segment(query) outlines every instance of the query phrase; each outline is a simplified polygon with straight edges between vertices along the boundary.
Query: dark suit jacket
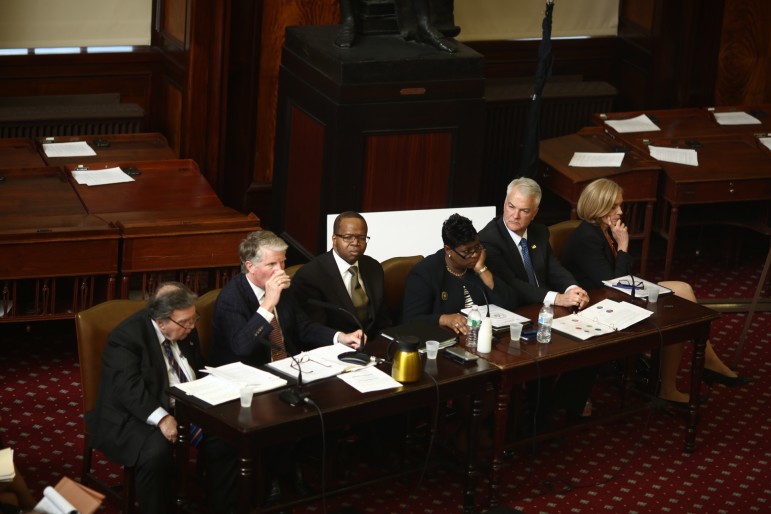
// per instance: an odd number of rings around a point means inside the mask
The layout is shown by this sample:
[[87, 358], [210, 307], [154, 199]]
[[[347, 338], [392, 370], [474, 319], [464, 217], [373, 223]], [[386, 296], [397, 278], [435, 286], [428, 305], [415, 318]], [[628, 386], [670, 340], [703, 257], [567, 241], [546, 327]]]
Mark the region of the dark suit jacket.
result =
[[[332, 249], [302, 266], [293, 277], [291, 289], [305, 311], [312, 320], [346, 333], [354, 331], [359, 328], [355, 321], [356, 311], [338, 268]], [[359, 273], [369, 300], [369, 319], [363, 327], [369, 338], [377, 336], [383, 329], [392, 325], [384, 293], [384, 275], [382, 267], [378, 261], [364, 254], [358, 259]], [[343, 312], [312, 305], [306, 302], [311, 298], [327, 302], [343, 308], [352, 315], [347, 315]]]
[[562, 261], [569, 270], [574, 274], [580, 286], [588, 290], [603, 287], [602, 281], [628, 275], [632, 270], [633, 259], [631, 255], [620, 250], [615, 257], [600, 227], [590, 224], [584, 220], [566, 240], [562, 253]]
[[[169, 386], [167, 369], [160, 345], [147, 309], [143, 309], [128, 318], [113, 330], [103, 353], [101, 378], [96, 407], [85, 415], [92, 439], [92, 445], [104, 453], [108, 458], [124, 465], [135, 465], [145, 438], [156, 429], [145, 421], [159, 406], [171, 411], [167, 390]], [[199, 346], [197, 332], [193, 330], [186, 341], [178, 341], [179, 348], [195, 373], [204, 365]]]
[[[209, 358], [212, 365], [217, 366], [239, 361], [254, 366], [259, 366], [270, 362], [270, 349], [263, 341], [268, 341], [272, 327], [270, 323], [258, 313], [259, 303], [245, 275], [241, 273], [228, 282], [219, 295], [215, 307], [212, 325], [212, 341]], [[332, 344], [335, 330], [311, 321], [305, 314], [294, 299], [290, 290], [283, 290], [279, 304], [276, 308], [287, 352], [293, 355], [317, 347]]]
[[466, 287], [475, 305], [483, 305], [487, 303], [482, 292], [487, 295], [489, 302], [508, 309], [515, 308], [511, 301], [511, 289], [505, 284], [496, 281], [494, 290], [489, 289], [475, 273], [467, 271], [462, 280], [450, 274], [446, 268], [443, 249], [415, 264], [407, 278], [403, 300], [402, 323], [418, 320], [423, 320], [438, 324], [441, 314], [457, 313], [464, 307], [463, 280], [467, 283]]
[[501, 217], [497, 217], [489, 222], [478, 234], [487, 252], [486, 263], [496, 277], [500, 277], [514, 289], [524, 304], [542, 303], [548, 291], [564, 292], [569, 286], [578, 284], [575, 279], [560, 263], [553, 253], [549, 244], [549, 230], [544, 224], [530, 223], [527, 231], [529, 251], [539, 286], [530, 286], [521, 256]]

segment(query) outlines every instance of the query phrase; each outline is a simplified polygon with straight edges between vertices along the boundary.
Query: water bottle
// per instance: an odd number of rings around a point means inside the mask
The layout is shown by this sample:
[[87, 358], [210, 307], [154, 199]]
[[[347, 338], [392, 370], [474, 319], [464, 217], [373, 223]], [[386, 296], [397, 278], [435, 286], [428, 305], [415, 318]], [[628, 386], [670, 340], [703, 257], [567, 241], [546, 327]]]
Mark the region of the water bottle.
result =
[[479, 329], [481, 325], [482, 318], [477, 306], [473, 305], [467, 317], [467, 326], [468, 332], [466, 340], [466, 345], [468, 349], [472, 350], [476, 349], [478, 340]]
[[538, 324], [537, 341], [540, 343], [550, 343], [551, 338], [553, 315], [553, 310], [550, 302], [546, 300], [539, 312], [538, 319]]

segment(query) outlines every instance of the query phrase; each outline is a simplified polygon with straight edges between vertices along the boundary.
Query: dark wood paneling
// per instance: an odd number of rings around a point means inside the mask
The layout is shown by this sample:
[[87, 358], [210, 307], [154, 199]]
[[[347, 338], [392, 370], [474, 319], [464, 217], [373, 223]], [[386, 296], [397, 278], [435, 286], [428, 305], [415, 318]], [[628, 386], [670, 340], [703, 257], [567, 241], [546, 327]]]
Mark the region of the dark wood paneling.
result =
[[366, 135], [361, 207], [363, 211], [378, 211], [445, 207], [448, 202], [448, 194], [453, 152], [453, 133], [449, 132], [378, 135]]
[[285, 230], [302, 246], [309, 249], [315, 249], [317, 243], [318, 229], [322, 222], [321, 193], [323, 172], [325, 128], [321, 123], [296, 107], [291, 107], [290, 111], [289, 130], [289, 146], [287, 154], [286, 185], [286, 193]]

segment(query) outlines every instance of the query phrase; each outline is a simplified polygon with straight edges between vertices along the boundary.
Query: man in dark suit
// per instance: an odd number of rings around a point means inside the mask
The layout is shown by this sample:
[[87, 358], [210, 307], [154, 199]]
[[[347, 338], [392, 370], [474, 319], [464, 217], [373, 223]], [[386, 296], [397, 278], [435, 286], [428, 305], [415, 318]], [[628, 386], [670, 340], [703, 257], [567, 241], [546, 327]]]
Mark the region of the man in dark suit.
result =
[[[250, 233], [241, 243], [239, 249], [242, 266], [242, 273], [230, 280], [222, 290], [216, 302], [212, 325], [212, 343], [210, 351], [211, 364], [217, 366], [239, 361], [254, 366], [264, 365], [276, 357], [296, 354], [302, 351], [339, 342], [355, 349], [359, 347], [362, 335], [360, 330], [344, 333], [312, 321], [304, 313], [288, 289], [291, 281], [285, 270], [287, 244], [272, 232], [263, 230]], [[284, 346], [284, 355], [276, 355], [276, 341]], [[274, 319], [278, 325], [280, 334], [274, 333]]]
[[[579, 287], [573, 276], [562, 266], [554, 255], [549, 244], [549, 229], [543, 224], [531, 223], [538, 211], [541, 198], [541, 188], [534, 180], [527, 178], [519, 178], [512, 181], [508, 186], [501, 216], [490, 221], [480, 232], [480, 239], [487, 252], [487, 263], [489, 267], [518, 292], [524, 304], [542, 303], [546, 300], [553, 305], [583, 308], [589, 303], [589, 296], [586, 291]], [[533, 276], [529, 275], [525, 265], [526, 251], [532, 264]]]
[[[548, 302], [553, 305], [581, 309], [589, 303], [589, 294], [579, 286], [573, 276], [560, 263], [553, 253], [549, 243], [549, 229], [544, 225], [532, 222], [537, 213], [542, 195], [540, 187], [533, 179], [519, 178], [513, 180], [508, 186], [501, 216], [490, 221], [478, 234], [487, 252], [487, 264], [492, 271], [510, 285], [525, 304]], [[537, 421], [535, 431], [548, 426], [552, 408], [557, 405], [564, 407], [569, 419], [581, 419], [596, 373], [595, 368], [583, 368], [562, 374], [555, 388], [553, 378], [545, 379], [539, 386], [537, 382], [529, 383], [527, 389], [529, 406], [532, 414]]]
[[[167, 283], [161, 285], [146, 307], [128, 318], [112, 331], [104, 351], [99, 393], [95, 409], [85, 414], [93, 445], [113, 461], [135, 468], [137, 494], [142, 512], [162, 514], [173, 511], [174, 498], [172, 480], [175, 473], [172, 450], [178, 434], [178, 428], [167, 389], [181, 382], [196, 379], [196, 372], [204, 366], [195, 325], [197, 318], [195, 303], [196, 295], [181, 283]], [[209, 480], [209, 512], [234, 513], [237, 464], [235, 450], [219, 439], [205, 435], [198, 445], [199, 452], [210, 467]]]
[[[354, 318], [358, 320], [369, 338], [374, 337], [392, 324], [385, 299], [383, 269], [378, 261], [364, 254], [369, 240], [367, 222], [358, 212], [346, 211], [337, 216], [333, 224], [332, 249], [299, 268], [292, 281], [292, 290], [310, 319], [345, 332], [355, 331], [359, 326]], [[320, 300], [340, 307], [349, 313], [328, 309], [308, 303], [308, 299]]]

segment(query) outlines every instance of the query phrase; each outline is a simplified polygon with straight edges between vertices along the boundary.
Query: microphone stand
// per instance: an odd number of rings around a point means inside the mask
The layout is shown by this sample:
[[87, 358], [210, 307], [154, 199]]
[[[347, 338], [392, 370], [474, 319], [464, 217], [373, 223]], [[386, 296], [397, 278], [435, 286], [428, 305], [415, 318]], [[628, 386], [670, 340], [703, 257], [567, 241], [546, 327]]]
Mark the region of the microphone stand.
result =
[[355, 350], [342, 353], [338, 356], [338, 359], [343, 362], [360, 365], [366, 365], [370, 363], [370, 355], [363, 351], [366, 341], [366, 334], [359, 320], [354, 314], [342, 307], [331, 303], [311, 298], [306, 301], [310, 304], [318, 306], [326, 309], [339, 311], [344, 313], [353, 319], [356, 325], [362, 332], [362, 343], [358, 351]]
[[[296, 384], [294, 387], [284, 390], [279, 394], [279, 398], [283, 401], [294, 407], [301, 403], [311, 403], [310, 393], [304, 390], [303, 383], [301, 365], [294, 355], [288, 354], [297, 367], [298, 373]], [[260, 337], [255, 334], [259, 342], [271, 349], [279, 351], [286, 351], [262, 337]]]

